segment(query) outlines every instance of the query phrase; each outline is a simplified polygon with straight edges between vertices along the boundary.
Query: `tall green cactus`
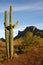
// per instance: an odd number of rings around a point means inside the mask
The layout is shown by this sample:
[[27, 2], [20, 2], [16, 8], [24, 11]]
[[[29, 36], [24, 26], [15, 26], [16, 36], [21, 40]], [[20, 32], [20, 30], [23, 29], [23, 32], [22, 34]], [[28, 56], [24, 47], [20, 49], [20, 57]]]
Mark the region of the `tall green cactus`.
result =
[[10, 6], [10, 25], [8, 27], [8, 15], [6, 10], [5, 13], [5, 33], [6, 43], [6, 47], [7, 57], [10, 58], [8, 57], [12, 58], [13, 56], [13, 30], [16, 26], [17, 28], [18, 22], [17, 20], [16, 24], [13, 25], [12, 18], [12, 6]]
[[9, 37], [9, 43], [10, 47], [9, 45], [10, 49], [9, 52], [10, 50], [10, 56], [12, 59], [13, 55], [13, 30], [12, 26], [13, 22], [12, 21], [12, 6], [10, 6], [10, 26]]
[[7, 58], [9, 58], [9, 32], [6, 28], [8, 25], [8, 14], [6, 10], [5, 12], [5, 23], [4, 21], [5, 27], [5, 32], [6, 44], [6, 48]]
[[16, 24], [13, 25], [12, 18], [12, 6], [10, 6], [10, 23], [9, 27], [10, 25], [9, 36], [9, 45], [10, 51], [9, 49], [10, 53], [10, 58], [14, 57], [13, 56], [14, 51], [13, 50], [13, 29], [17, 27], [18, 23], [18, 22], [17, 20]]

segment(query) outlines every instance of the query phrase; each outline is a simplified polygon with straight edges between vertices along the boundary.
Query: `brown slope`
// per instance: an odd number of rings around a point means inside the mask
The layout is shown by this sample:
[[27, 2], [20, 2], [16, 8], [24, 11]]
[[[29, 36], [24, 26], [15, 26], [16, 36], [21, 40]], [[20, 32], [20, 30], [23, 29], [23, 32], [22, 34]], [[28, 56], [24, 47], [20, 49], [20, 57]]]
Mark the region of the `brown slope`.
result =
[[20, 55], [19, 56], [19, 57], [7, 60], [6, 60], [1, 64], [4, 65], [43, 65], [43, 48], [38, 48], [37, 50], [25, 52], [24, 54]]

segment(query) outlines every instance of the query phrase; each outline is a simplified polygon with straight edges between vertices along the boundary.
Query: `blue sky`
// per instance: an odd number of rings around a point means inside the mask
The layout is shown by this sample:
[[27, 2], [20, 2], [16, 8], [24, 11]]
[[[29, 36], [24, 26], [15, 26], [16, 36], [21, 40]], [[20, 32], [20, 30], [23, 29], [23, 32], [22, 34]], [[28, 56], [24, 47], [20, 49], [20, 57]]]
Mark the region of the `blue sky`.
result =
[[19, 30], [21, 30], [21, 31], [25, 29], [27, 26], [31, 26], [31, 25], [35, 26], [40, 29], [43, 29], [43, 0], [0, 0], [0, 38], [3, 37], [5, 38], [5, 33], [4, 29], [5, 29], [3, 24], [4, 22], [4, 13], [6, 9], [8, 12], [8, 22], [9, 20], [9, 8], [11, 4], [13, 8], [13, 23], [15, 24], [17, 20], [19, 21], [19, 25], [14, 31], [14, 36], [17, 35]]

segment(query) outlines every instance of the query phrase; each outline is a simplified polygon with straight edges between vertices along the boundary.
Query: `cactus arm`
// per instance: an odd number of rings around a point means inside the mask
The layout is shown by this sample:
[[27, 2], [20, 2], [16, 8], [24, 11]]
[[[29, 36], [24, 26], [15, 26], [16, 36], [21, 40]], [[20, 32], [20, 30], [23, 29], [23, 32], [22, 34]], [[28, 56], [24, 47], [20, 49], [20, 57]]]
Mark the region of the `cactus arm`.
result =
[[14, 29], [18, 26], [19, 22], [17, 20], [16, 24], [15, 24], [12, 26]]

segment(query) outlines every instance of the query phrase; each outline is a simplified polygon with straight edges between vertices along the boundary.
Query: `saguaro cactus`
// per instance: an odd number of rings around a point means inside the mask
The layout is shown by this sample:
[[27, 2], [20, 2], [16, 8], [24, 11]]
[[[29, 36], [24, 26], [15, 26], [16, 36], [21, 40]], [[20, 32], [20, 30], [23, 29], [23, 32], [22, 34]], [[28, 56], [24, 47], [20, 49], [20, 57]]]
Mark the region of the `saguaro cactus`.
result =
[[8, 14], [6, 10], [5, 12], [5, 23], [4, 21], [5, 27], [5, 32], [6, 44], [6, 48], [7, 58], [9, 58], [9, 32], [6, 28], [8, 25]]
[[8, 27], [8, 18], [7, 11], [5, 11], [5, 35], [6, 41], [6, 45], [7, 57], [10, 58], [8, 57], [12, 58], [13, 56], [13, 30], [16, 26], [17, 28], [18, 22], [17, 20], [16, 24], [13, 25], [12, 18], [12, 6], [10, 6], [10, 25]]
[[9, 45], [10, 49], [10, 56], [12, 59], [13, 55], [13, 32], [12, 23], [13, 25], [12, 20], [12, 6], [10, 6], [10, 26], [9, 37], [9, 43], [10, 47]]
[[14, 51], [13, 50], [13, 29], [17, 27], [18, 23], [18, 21], [16, 22], [17, 23], [13, 25], [12, 18], [12, 6], [10, 6], [10, 25], [9, 36], [9, 43], [10, 47], [9, 45], [10, 49], [10, 56], [12, 59]]

